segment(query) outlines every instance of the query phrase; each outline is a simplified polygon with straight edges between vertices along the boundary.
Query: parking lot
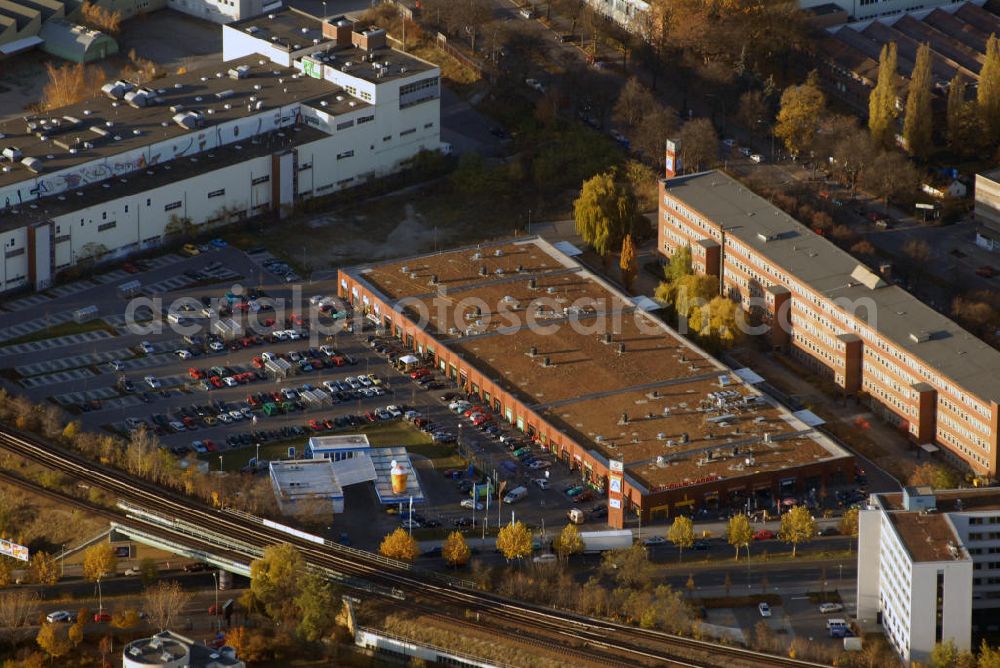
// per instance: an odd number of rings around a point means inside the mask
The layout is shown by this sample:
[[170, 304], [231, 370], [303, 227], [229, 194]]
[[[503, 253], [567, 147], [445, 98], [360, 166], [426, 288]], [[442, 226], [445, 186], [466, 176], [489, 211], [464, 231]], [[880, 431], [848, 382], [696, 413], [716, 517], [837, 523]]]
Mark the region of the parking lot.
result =
[[[76, 416], [85, 428], [125, 434], [143, 424], [180, 457], [195, 452], [210, 466], [246, 467], [259, 450], [275, 443], [301, 448], [308, 436], [404, 420], [408, 410], [412, 427], [457, 448], [511, 490], [522, 485], [530, 491], [515, 504], [491, 507], [490, 525], [496, 526], [499, 511], [509, 520], [511, 510], [534, 526], [562, 527], [574, 501], [563, 492], [579, 483], [579, 476], [549, 461], [525, 441], [514, 441], [511, 427], [500, 424], [482, 407], [471, 419], [463, 414], [475, 405], [447, 406], [459, 397], [452, 384], [417, 364], [402, 372], [394, 362], [406, 353], [398, 342], [376, 336], [375, 329], [352, 320], [345, 304], [335, 298], [335, 280], [300, 285], [292, 270], [261, 249], [248, 253], [220, 244], [204, 244], [197, 255], [170, 254], [7, 303], [7, 328], [19, 337], [51, 325], [51, 318], [38, 318], [38, 311], [67, 314], [67, 323], [77, 309], [94, 305], [106, 327], [0, 347], [0, 360], [7, 388], [39, 402], [53, 402]], [[486, 509], [461, 508], [459, 502], [470, 497], [471, 480], [464, 465], [446, 473], [415, 456], [427, 500], [417, 516], [432, 525], [481, 527]], [[380, 511], [372, 523], [374, 496], [352, 491], [367, 512], [350, 512], [336, 520], [341, 532], [358, 522], [358, 540], [375, 539], [398, 525], [400, 518]], [[135, 310], [132, 328], [127, 321], [129, 301], [118, 294], [118, 287], [131, 280], [141, 283], [140, 298], [157, 303]], [[602, 515], [589, 513], [598, 502], [583, 488], [575, 501], [596, 525], [603, 525]], [[135, 323], [147, 330], [154, 310], [164, 319], [162, 331], [135, 331]], [[242, 323], [243, 331], [226, 337], [215, 321]], [[310, 325], [323, 327], [323, 333], [310, 337]], [[286, 305], [269, 309], [268, 300]], [[214, 307], [209, 319], [200, 311]]]

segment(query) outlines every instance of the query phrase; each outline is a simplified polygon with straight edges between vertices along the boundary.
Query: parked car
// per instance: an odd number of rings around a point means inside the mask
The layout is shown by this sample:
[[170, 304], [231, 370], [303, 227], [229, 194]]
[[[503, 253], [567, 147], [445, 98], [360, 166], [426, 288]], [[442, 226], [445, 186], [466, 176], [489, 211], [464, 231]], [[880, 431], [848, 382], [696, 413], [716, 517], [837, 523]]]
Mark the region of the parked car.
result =
[[47, 623], [70, 622], [76, 618], [70, 611], [60, 610], [47, 614], [46, 619]]
[[196, 256], [200, 254], [198, 247], [190, 243], [188, 243], [183, 245], [182, 251], [186, 254], [190, 256]]
[[549, 480], [542, 478], [536, 478], [538, 479], [533, 479], [533, 483], [542, 490], [545, 490], [549, 488], [550, 484]]
[[655, 535], [643, 539], [643, 544], [647, 546], [653, 546], [665, 544], [667, 540], [664, 536]]
[[460, 507], [468, 509], [473, 509], [479, 511], [483, 509], [483, 504], [480, 503], [471, 499], [463, 499], [460, 503]]
[[760, 612], [761, 617], [768, 618], [772, 616], [772, 612], [767, 602], [761, 602], [758, 606], [759, 614]]
[[99, 623], [106, 623], [111, 621], [112, 617], [110, 613], [106, 611], [102, 610], [94, 614], [93, 621]]
[[775, 538], [775, 532], [765, 529], [761, 529], [754, 533], [753, 540], [769, 540]]
[[824, 602], [819, 607], [819, 611], [824, 614], [829, 613], [839, 612], [843, 610], [843, 605], [839, 603], [831, 602]]
[[557, 561], [557, 555], [550, 553], [545, 553], [537, 556], [533, 558], [532, 562], [541, 564], [548, 563], [553, 563]]

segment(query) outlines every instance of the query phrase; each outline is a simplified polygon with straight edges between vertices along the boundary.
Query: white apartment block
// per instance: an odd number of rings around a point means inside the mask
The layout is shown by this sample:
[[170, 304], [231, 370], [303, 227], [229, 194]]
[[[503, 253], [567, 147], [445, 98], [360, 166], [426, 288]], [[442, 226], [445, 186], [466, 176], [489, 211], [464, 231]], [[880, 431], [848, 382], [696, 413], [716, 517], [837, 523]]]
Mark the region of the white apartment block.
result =
[[960, 650], [971, 649], [974, 614], [995, 614], [1000, 605], [1000, 490], [990, 488], [934, 491], [926, 487], [908, 487], [901, 493], [872, 495], [867, 508], [860, 512], [858, 567], [858, 619], [864, 621], [880, 621], [887, 638], [905, 662], [918, 661], [926, 663], [934, 644], [952, 639]]
[[86, 258], [113, 259], [156, 246], [182, 222], [197, 226], [218, 225], [272, 212], [268, 224], [274, 225], [300, 201], [333, 192], [395, 170], [422, 150], [440, 150], [440, 71], [436, 66], [388, 47], [383, 30], [358, 30], [342, 17], [326, 21], [291, 10], [224, 26], [224, 65], [139, 85], [124, 80], [106, 85], [98, 96], [74, 105], [0, 125], [0, 281], [0, 292], [30, 286], [40, 290], [50, 285], [56, 274]]

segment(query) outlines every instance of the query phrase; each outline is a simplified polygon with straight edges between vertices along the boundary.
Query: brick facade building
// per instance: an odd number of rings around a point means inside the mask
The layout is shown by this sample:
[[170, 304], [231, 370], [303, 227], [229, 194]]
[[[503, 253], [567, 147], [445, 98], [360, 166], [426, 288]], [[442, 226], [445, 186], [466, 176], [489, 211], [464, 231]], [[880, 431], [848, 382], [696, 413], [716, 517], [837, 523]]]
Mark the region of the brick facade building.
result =
[[849, 255], [722, 172], [711, 171], [661, 181], [658, 223], [658, 251], [666, 258], [681, 246], [691, 245], [694, 271], [719, 276], [722, 291], [745, 306], [753, 321], [768, 326], [771, 344], [834, 381], [848, 395], [856, 396], [927, 451], [940, 447], [947, 457], [981, 475], [993, 477], [997, 470], [998, 424], [1000, 392], [1000, 353], [897, 286], [888, 283]]

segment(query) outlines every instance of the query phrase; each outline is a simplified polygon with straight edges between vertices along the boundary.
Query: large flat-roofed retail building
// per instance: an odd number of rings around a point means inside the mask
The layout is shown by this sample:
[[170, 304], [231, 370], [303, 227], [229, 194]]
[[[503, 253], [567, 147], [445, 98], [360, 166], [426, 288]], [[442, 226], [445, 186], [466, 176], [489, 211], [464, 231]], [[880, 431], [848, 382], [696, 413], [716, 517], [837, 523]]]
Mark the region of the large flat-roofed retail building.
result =
[[[440, 150], [439, 68], [389, 47], [383, 32], [357, 28], [344, 18], [325, 20], [290, 10], [225, 27], [222, 64], [140, 85], [129, 81], [110, 82], [98, 95], [80, 103], [0, 124], [2, 155], [0, 163], [0, 242], [6, 250], [0, 260], [0, 292], [23, 287], [46, 288], [57, 273], [84, 260], [110, 260], [157, 246], [181, 229], [199, 230], [273, 212], [275, 223], [302, 200], [326, 195], [392, 171], [423, 150]], [[281, 33], [292, 21], [309, 31], [307, 47], [282, 49]]]
[[924, 450], [943, 452], [953, 462], [984, 476], [995, 476], [1000, 435], [1000, 353], [900, 287], [875, 274], [863, 264], [724, 173], [711, 171], [661, 181], [658, 228], [658, 249], [665, 260], [684, 245], [691, 245], [694, 271], [718, 276], [726, 294], [741, 303], [754, 321], [767, 326], [771, 343], [831, 380], [847, 394], [857, 396]]
[[339, 295], [466, 391], [479, 396], [498, 418], [507, 421], [580, 475], [581, 480], [609, 498], [609, 524], [619, 527], [638, 514], [646, 521], [721, 503], [765, 506], [782, 497], [852, 477], [853, 459], [846, 451], [754, 389], [737, 375], [638, 307], [631, 300], [546, 241], [528, 238], [340, 270]]

